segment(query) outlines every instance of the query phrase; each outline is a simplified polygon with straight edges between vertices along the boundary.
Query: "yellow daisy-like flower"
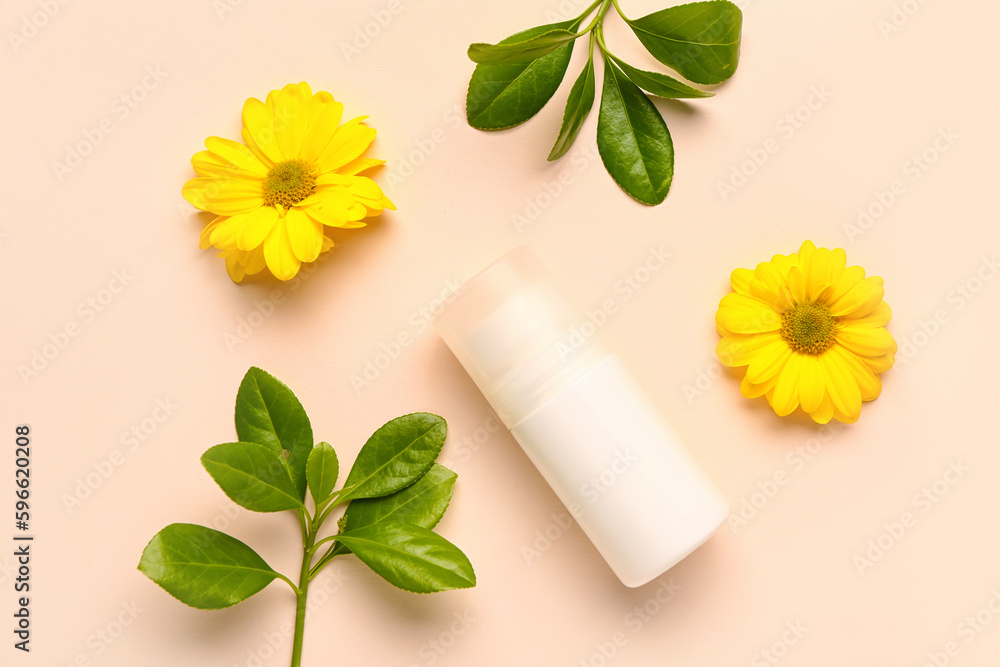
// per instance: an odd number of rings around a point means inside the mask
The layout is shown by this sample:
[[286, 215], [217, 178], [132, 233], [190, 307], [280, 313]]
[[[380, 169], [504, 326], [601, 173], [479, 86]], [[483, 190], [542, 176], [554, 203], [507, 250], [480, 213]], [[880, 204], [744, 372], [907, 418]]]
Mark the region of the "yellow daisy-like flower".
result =
[[362, 123], [367, 117], [356, 118], [340, 125], [344, 106], [325, 91], [313, 94], [308, 84], [303, 82], [269, 92], [264, 103], [255, 98], [246, 99], [242, 114], [242, 143], [214, 136], [205, 140], [207, 150], [197, 153], [191, 160], [198, 177], [187, 181], [181, 193], [194, 207], [218, 215], [202, 230], [200, 248], [218, 248], [235, 283], [266, 268], [281, 281], [295, 277], [302, 263], [312, 262], [334, 245], [325, 233], [325, 227], [355, 228], [365, 226], [364, 219], [395, 207], [373, 180], [358, 174], [385, 161], [362, 157], [377, 133]]
[[883, 301], [884, 291], [882, 277], [866, 277], [862, 266], [847, 267], [844, 249], [816, 248], [811, 241], [804, 242], [797, 254], [773, 256], [770, 262], [759, 263], [755, 270], [738, 268], [731, 273], [732, 292], [722, 299], [715, 319], [721, 338], [716, 351], [723, 365], [747, 368], [740, 390], [747, 398], [765, 397], [778, 415], [786, 416], [800, 407], [818, 423], [826, 424], [833, 418], [853, 424], [859, 417], [862, 402], [876, 399], [882, 389], [879, 375], [892, 367], [897, 344], [884, 326], [892, 318], [889, 306]]

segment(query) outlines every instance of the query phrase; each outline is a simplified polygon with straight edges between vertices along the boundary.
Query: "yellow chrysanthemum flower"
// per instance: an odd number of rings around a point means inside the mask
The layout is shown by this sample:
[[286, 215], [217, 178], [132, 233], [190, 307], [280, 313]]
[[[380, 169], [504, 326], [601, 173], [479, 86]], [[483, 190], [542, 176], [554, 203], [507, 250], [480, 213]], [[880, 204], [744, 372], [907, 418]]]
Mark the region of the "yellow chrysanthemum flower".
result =
[[740, 390], [748, 399], [764, 395], [777, 414], [785, 417], [800, 407], [818, 423], [828, 423], [832, 417], [851, 424], [859, 418], [862, 402], [876, 399], [882, 389], [879, 375], [892, 367], [897, 344], [884, 326], [892, 318], [889, 306], [884, 301], [883, 279], [875, 276], [867, 277], [861, 266], [847, 267], [844, 249], [816, 248], [811, 241], [804, 242], [797, 254], [774, 256], [771, 261], [758, 264], [755, 270], [735, 269], [730, 279], [734, 291], [722, 299], [715, 319], [721, 338], [716, 351], [723, 365], [747, 368]]
[[234, 282], [267, 268], [282, 281], [295, 277], [302, 263], [312, 262], [334, 244], [325, 234], [325, 227], [355, 228], [365, 226], [364, 219], [395, 207], [373, 180], [358, 174], [385, 161], [362, 157], [377, 133], [362, 123], [368, 117], [359, 117], [340, 125], [343, 106], [324, 90], [314, 95], [307, 83], [303, 82], [269, 92], [265, 103], [255, 98], [247, 99], [242, 110], [242, 143], [214, 136], [205, 140], [207, 150], [197, 153], [191, 160], [198, 177], [185, 183], [182, 195], [196, 208], [218, 215], [202, 230], [200, 248], [217, 247]]

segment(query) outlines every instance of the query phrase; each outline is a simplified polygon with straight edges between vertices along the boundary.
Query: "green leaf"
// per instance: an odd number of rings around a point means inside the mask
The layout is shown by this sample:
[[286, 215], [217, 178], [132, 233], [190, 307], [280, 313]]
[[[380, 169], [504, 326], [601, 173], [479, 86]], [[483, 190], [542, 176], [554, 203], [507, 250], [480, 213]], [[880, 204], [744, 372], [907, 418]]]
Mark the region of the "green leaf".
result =
[[515, 63], [525, 63], [545, 55], [562, 46], [575, 40], [578, 36], [575, 32], [561, 28], [557, 28], [533, 37], [519, 41], [503, 41], [495, 45], [480, 43], [473, 43], [468, 50], [468, 57], [477, 64], [493, 65]]
[[655, 106], [618, 68], [610, 59], [606, 58], [604, 82], [597, 134], [597, 142], [600, 154], [609, 173], [626, 192], [642, 203], [652, 206], [661, 203], [669, 191], [673, 173], [673, 144], [666, 125]]
[[331, 445], [325, 442], [321, 442], [314, 447], [309, 455], [306, 470], [308, 485], [314, 501], [318, 504], [326, 500], [332, 493], [335, 488], [339, 472], [339, 462], [335, 451]]
[[[480, 129], [503, 129], [517, 125], [527, 120], [538, 112], [557, 90], [565, 74], [572, 53], [573, 43], [568, 43], [530, 62], [493, 65], [478, 64], [470, 80], [466, 104], [467, 118], [470, 126]], [[554, 30], [573, 30], [574, 21], [559, 23], [535, 27], [502, 40], [499, 44], [521, 42]]]
[[714, 96], [715, 93], [700, 90], [687, 85], [665, 74], [640, 70], [612, 55], [615, 62], [623, 71], [628, 78], [639, 87], [659, 97], [676, 99], [683, 98], [702, 98]]
[[286, 465], [282, 459], [266, 446], [254, 443], [239, 442], [218, 445], [207, 450], [201, 458], [204, 467], [227, 495], [236, 503], [250, 510], [261, 512], [271, 512], [304, 508], [291, 479]]
[[173, 596], [185, 604], [201, 609], [220, 609], [237, 604], [257, 593], [279, 576], [255, 551], [242, 542], [224, 533], [199, 525], [176, 523], [167, 526], [153, 537], [143, 552], [138, 569]]
[[240, 441], [256, 443], [269, 447], [279, 456], [284, 449], [289, 452], [287, 459], [291, 478], [294, 483], [300, 501], [304, 501], [306, 485], [305, 470], [308, 456], [313, 446], [313, 435], [309, 420], [301, 404], [289, 388], [273, 376], [258, 368], [252, 366], [244, 377], [237, 394], [235, 417], [237, 434]]
[[547, 159], [551, 162], [561, 157], [570, 149], [577, 137], [593, 105], [595, 97], [595, 79], [593, 59], [591, 57], [575, 82], [568, 97], [560, 131], [556, 141]]
[[338, 535], [337, 540], [349, 548], [376, 573], [398, 588], [417, 593], [428, 593], [475, 586], [476, 580], [472, 566], [465, 554], [449, 541], [427, 528], [394, 520], [389, 520]]
[[742, 13], [738, 7], [727, 0], [707, 0], [668, 8], [628, 22], [640, 41], [657, 60], [672, 68], [691, 81], [703, 84], [714, 84], [727, 79], [735, 73], [739, 60]]
[[[440, 521], [449, 505], [457, 475], [447, 468], [435, 463], [421, 478], [409, 486], [395, 493], [377, 498], [352, 500], [342, 520], [342, 530], [346, 532], [388, 520], [397, 520], [431, 529]], [[342, 544], [337, 544], [334, 555], [349, 554], [351, 550]]]
[[438, 464], [433, 464], [426, 474], [409, 486], [393, 494], [377, 498], [353, 500], [345, 513], [344, 531], [350, 531], [389, 520], [397, 520], [431, 529], [440, 521], [450, 502], [457, 475], [447, 468]]
[[345, 482], [344, 493], [338, 499], [338, 503], [350, 499], [385, 496], [407, 487], [426, 473], [438, 455], [444, 443], [447, 430], [445, 419], [429, 413], [415, 413], [391, 420], [377, 430], [361, 449]]

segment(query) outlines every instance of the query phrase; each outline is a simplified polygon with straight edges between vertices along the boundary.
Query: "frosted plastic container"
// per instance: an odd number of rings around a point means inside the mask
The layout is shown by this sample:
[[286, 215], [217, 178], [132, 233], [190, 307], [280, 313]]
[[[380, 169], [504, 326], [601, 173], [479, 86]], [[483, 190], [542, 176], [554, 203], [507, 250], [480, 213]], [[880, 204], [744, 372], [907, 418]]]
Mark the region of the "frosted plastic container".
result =
[[729, 506], [616, 355], [604, 348], [596, 335], [597, 327], [578, 310], [535, 253], [521, 245], [476, 275], [461, 288], [457, 297], [437, 318], [434, 325], [509, 430], [624, 585], [635, 588], [657, 577], [705, 542], [728, 517]]

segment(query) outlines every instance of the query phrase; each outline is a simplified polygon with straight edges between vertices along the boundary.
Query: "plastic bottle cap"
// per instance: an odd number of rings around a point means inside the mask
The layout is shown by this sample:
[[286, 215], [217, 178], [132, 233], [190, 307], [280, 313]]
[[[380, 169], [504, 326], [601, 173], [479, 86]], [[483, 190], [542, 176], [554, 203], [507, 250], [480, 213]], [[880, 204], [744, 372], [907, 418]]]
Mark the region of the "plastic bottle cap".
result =
[[608, 354], [595, 337], [597, 327], [584, 316], [533, 250], [524, 244], [509, 252], [465, 283], [458, 296], [435, 321], [435, 327], [507, 426], [511, 428]]

